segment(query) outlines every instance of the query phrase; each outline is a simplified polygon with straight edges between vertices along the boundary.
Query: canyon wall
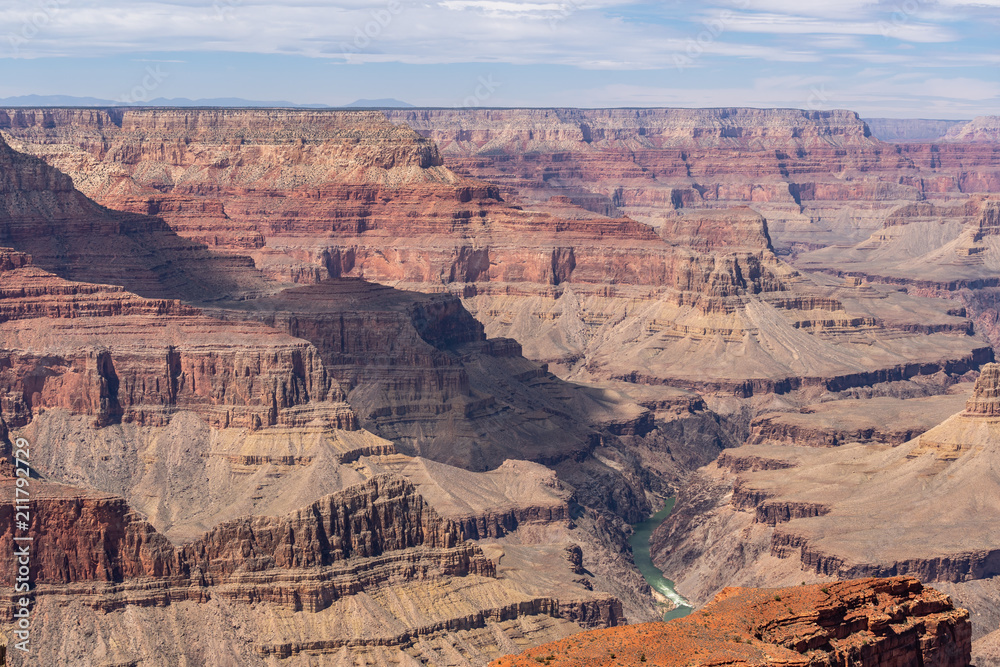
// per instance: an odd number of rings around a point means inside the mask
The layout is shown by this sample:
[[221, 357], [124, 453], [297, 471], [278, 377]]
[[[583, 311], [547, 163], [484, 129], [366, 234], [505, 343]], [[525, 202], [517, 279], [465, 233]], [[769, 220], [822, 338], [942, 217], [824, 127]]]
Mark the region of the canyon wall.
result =
[[875, 137], [882, 141], [892, 143], [942, 142], [950, 130], [965, 125], [967, 121], [879, 118], [865, 118], [865, 122], [869, 127]]
[[[516, 339], [526, 354], [566, 379], [686, 387], [733, 397], [864, 386], [937, 373], [963, 373], [990, 358], [961, 316], [926, 300], [882, 307], [900, 299], [893, 291], [820, 281], [797, 272], [777, 257], [772, 241], [779, 210], [804, 210], [811, 196], [831, 201], [921, 199], [924, 185], [900, 186], [899, 170], [918, 173], [922, 168], [872, 137], [866, 125], [852, 112], [797, 112], [785, 110], [500, 110], [365, 112], [129, 110], [12, 110], [0, 119], [0, 128], [14, 145], [67, 172], [80, 190], [119, 211], [156, 215], [178, 235], [235, 257], [250, 255], [265, 276], [301, 284], [346, 277], [459, 297], [491, 337]], [[826, 179], [791, 181], [793, 173]], [[806, 354], [789, 355], [789, 340]], [[895, 185], [880, 172], [891, 168]]]

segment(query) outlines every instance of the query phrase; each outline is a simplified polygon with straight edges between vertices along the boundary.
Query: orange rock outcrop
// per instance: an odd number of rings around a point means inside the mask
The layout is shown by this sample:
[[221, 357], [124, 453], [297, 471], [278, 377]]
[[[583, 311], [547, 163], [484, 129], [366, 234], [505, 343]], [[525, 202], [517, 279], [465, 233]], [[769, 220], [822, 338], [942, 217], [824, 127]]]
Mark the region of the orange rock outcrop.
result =
[[674, 621], [594, 631], [531, 649], [522, 655], [502, 658], [491, 663], [491, 667], [534, 667], [540, 664], [555, 667], [681, 666], [691, 665], [743, 667], [777, 665], [809, 667], [890, 666], [963, 667], [971, 663], [971, 627], [967, 610], [955, 608], [949, 597], [923, 585], [915, 578], [900, 577], [889, 579], [867, 579], [779, 589], [724, 589], [712, 602], [690, 616]]

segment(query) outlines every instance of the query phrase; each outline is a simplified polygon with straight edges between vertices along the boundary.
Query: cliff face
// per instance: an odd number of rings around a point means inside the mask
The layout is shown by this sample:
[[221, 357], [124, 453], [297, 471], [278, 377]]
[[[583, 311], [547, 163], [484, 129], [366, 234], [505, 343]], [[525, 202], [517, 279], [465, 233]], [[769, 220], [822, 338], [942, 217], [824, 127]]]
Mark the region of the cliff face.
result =
[[[420, 547], [446, 567], [439, 575], [493, 574], [493, 565], [474, 548], [462, 542], [457, 526], [440, 519], [405, 480], [383, 476], [321, 500], [285, 518], [253, 517], [222, 523], [196, 541], [176, 548], [133, 512], [121, 498], [103, 496], [70, 487], [35, 481], [37, 505], [30, 531], [39, 536], [33, 545], [33, 581], [49, 594], [61, 592], [55, 586], [92, 582], [125, 583], [144, 578], [162, 580], [160, 595], [169, 594], [163, 587], [179, 587], [174, 599], [207, 599], [212, 593], [198, 588], [220, 586], [246, 579], [248, 590], [235, 592], [245, 601], [260, 599], [301, 607], [304, 597], [317, 601], [306, 606], [316, 612], [322, 598], [334, 599], [345, 591], [325, 590], [322, 577], [306, 572], [352, 559], [369, 559]], [[253, 573], [265, 573], [272, 570], [294, 571], [288, 577], [262, 576], [253, 579]], [[13, 533], [9, 528], [0, 541], [13, 554]], [[13, 586], [16, 569], [8, 558], [12, 570], [5, 583]], [[13, 488], [13, 480], [3, 482], [8, 491]], [[413, 554], [408, 560], [417, 561], [423, 554]], [[352, 583], [359, 590], [365, 587], [365, 582]], [[289, 585], [284, 592], [279, 580]], [[9, 519], [13, 508], [5, 508]]]
[[248, 258], [217, 256], [207, 252], [203, 246], [179, 239], [162, 219], [107, 210], [90, 200], [75, 188], [69, 177], [43, 161], [13, 150], [0, 139], [0, 238], [4, 244], [31, 255], [35, 265], [73, 281], [123, 285], [129, 290], [149, 298], [178, 297], [196, 299], [220, 295], [245, 296], [266, 288]]
[[[404, 477], [382, 473], [283, 517], [250, 517], [223, 522], [199, 538], [175, 547], [119, 498], [33, 479], [31, 571], [34, 598], [33, 617], [48, 637], [59, 630], [45, 625], [70, 607], [102, 611], [98, 633], [113, 630], [126, 616], [180, 620], [193, 605], [210, 617], [223, 605], [243, 619], [237, 632], [211, 639], [202, 631], [183, 631], [171, 624], [134, 627], [134, 634], [153, 641], [179, 640], [195, 653], [220, 642], [225, 651], [244, 644], [253, 648], [243, 664], [264, 664], [271, 655], [334, 654], [349, 645], [358, 654], [385, 646], [386, 658], [397, 659], [402, 651], [427, 651], [448, 632], [476, 635], [482, 653], [497, 655], [521, 620], [537, 624], [535, 641], [584, 627], [608, 627], [624, 620], [619, 601], [567, 580], [559, 590], [510, 569], [502, 577], [480, 548], [463, 540], [460, 524], [437, 515]], [[363, 629], [338, 623], [360, 599], [369, 612], [384, 615], [374, 626]], [[178, 657], [172, 648], [159, 655], [139, 646], [131, 653], [155, 665], [168, 665]], [[568, 560], [562, 568], [549, 569], [547, 577], [570, 578], [575, 570]], [[65, 648], [40, 648], [41, 653], [56, 660], [68, 659]], [[14, 554], [10, 528], [0, 536], [0, 544]], [[394, 604], [409, 600], [406, 615], [394, 619]], [[269, 619], [281, 615], [293, 624], [275, 629]], [[6, 624], [14, 606], [0, 605]], [[309, 637], [302, 637], [294, 626], [306, 623]], [[448, 605], [434, 613], [435, 600], [448, 600]], [[13, 479], [6, 479], [0, 485], [12, 493]], [[16, 572], [12, 554], [6, 563]]]
[[[609, 204], [633, 218], [656, 225], [665, 210], [688, 208], [720, 208], [751, 204], [768, 218], [780, 246], [841, 243], [862, 229], [876, 229], [886, 211], [898, 203], [946, 194], [959, 197], [966, 193], [987, 190], [986, 183], [996, 184], [995, 151], [992, 147], [914, 144], [891, 147], [881, 143], [855, 114], [841, 111], [821, 112], [745, 109], [553, 110], [386, 111], [388, 117], [437, 141], [447, 164], [455, 171], [502, 184], [506, 197], [541, 203], [552, 195], [564, 196], [594, 210]], [[844, 203], [864, 202], [851, 211], [852, 224], [844, 225]]]
[[325, 409], [331, 425], [356, 429], [356, 422], [336, 381], [326, 372], [315, 347], [258, 324], [225, 324], [175, 300], [142, 298], [117, 286], [72, 282], [35, 267], [31, 257], [16, 251], [4, 250], [6, 269], [0, 272], [0, 329], [4, 333], [3, 367], [0, 371], [0, 409], [10, 426], [24, 426], [40, 411], [57, 408], [91, 416], [101, 426], [122, 421], [163, 426], [176, 411], [194, 411], [212, 425], [252, 427], [293, 422], [296, 408], [308, 404]]
[[[870, 156], [884, 148], [853, 113], [726, 109], [720, 110], [565, 111], [557, 110], [410, 111], [391, 114], [321, 112], [125, 110], [102, 116], [100, 112], [10, 112], [5, 126], [16, 145], [67, 171], [81, 189], [113, 209], [161, 216], [178, 235], [227, 254], [252, 256], [266, 276], [306, 284], [332, 278], [360, 278], [427, 292], [456, 294], [492, 337], [517, 339], [528, 357], [548, 365], [564, 378], [682, 386], [725, 394], [786, 393], [817, 385], [857, 386], [961, 368], [980, 363], [985, 351], [958, 316], [921, 307], [920, 322], [887, 321], [872, 312], [906, 312], [907, 307], [875, 309], [869, 296], [896, 301], [896, 296], [805, 280], [774, 254], [771, 222], [743, 205], [750, 202], [798, 207], [804, 196], [860, 198], [888, 184], [836, 178], [825, 184], [788, 184], [788, 170], [834, 170], [844, 154]], [[358, 392], [356, 405], [369, 414], [383, 413], [372, 392]], [[276, 319], [304, 331], [318, 327], [299, 316]], [[881, 341], [877, 352], [853, 344], [862, 338]], [[788, 355], [788, 339], [808, 354]], [[684, 180], [684, 187], [663, 184], [673, 178]], [[409, 433], [383, 430], [390, 437]]]
[[[358, 277], [385, 282], [432, 283], [522, 282], [555, 285], [565, 282], [605, 282], [612, 274], [617, 282], [709, 290], [696, 276], [713, 272], [712, 259], [672, 254], [647, 227], [627, 219], [571, 218], [526, 214], [500, 203], [495, 186], [457, 177], [442, 166], [436, 145], [374, 113], [279, 114], [275, 112], [123, 111], [120, 125], [88, 115], [20, 112], [12, 116], [8, 127], [22, 149], [31, 150], [72, 174], [78, 188], [114, 209], [161, 216], [180, 234], [219, 250], [250, 254], [274, 278], [310, 283], [325, 277]], [[131, 195], [105, 184], [110, 171], [128, 185]], [[78, 137], [101, 137], [101, 145], [80, 144]], [[759, 232], [750, 250], [767, 249]], [[751, 290], [776, 289], [775, 280]], [[665, 269], [643, 270], [665, 261]], [[386, 247], [386, 237], [396, 239], [396, 246]], [[627, 250], [630, 260], [619, 266]], [[521, 240], [511, 245], [512, 234]]]
[[490, 664], [499, 667], [545, 663], [555, 665], [630, 665], [634, 664], [687, 665], [693, 658], [705, 665], [750, 665], [773, 664], [812, 666], [914, 664], [956, 667], [970, 665], [972, 643], [968, 611], [955, 608], [949, 598], [909, 577], [882, 580], [872, 579], [780, 589], [726, 589], [704, 608], [678, 621], [599, 631], [537, 647], [517, 657], [506, 657]]
[[487, 154], [498, 151], [527, 153], [550, 152], [558, 148], [574, 150], [586, 143], [591, 150], [659, 148], [722, 148], [763, 150], [777, 148], [825, 146], [870, 146], [878, 143], [856, 113], [848, 111], [811, 111], [772, 109], [721, 108], [717, 109], [605, 109], [590, 110], [570, 109], [469, 109], [458, 113], [447, 110], [387, 110], [385, 116], [431, 135], [445, 154], [459, 152]]

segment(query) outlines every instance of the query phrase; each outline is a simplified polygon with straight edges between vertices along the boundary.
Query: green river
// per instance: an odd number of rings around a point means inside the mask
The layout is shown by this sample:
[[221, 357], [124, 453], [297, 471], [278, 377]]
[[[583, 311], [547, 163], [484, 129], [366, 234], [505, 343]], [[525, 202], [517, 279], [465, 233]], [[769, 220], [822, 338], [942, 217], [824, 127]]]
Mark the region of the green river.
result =
[[647, 520], [633, 526], [634, 531], [629, 540], [635, 564], [652, 588], [667, 598], [675, 605], [674, 609], [667, 611], [664, 615], [664, 621], [685, 616], [694, 611], [688, 602], [674, 590], [674, 582], [664, 577], [662, 571], [655, 567], [652, 561], [650, 553], [650, 539], [653, 532], [669, 515], [676, 500], [672, 498], [667, 500], [665, 507]]

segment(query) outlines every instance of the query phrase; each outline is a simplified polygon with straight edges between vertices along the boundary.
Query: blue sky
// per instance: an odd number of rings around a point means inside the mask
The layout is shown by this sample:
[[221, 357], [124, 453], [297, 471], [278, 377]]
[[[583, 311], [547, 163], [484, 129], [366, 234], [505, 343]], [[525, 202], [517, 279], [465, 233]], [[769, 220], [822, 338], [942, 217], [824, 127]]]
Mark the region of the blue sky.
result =
[[620, 0], [373, 0], [260, 2], [256, 0], [139, 0], [128, 2], [93, 0], [0, 0], [0, 96], [61, 94], [138, 101], [160, 97], [232, 97], [341, 105], [359, 98], [395, 97], [420, 106], [768, 106], [854, 109], [867, 116], [964, 118], [1000, 112], [1000, 0], [839, 0], [727, 0], [639, 2]]

